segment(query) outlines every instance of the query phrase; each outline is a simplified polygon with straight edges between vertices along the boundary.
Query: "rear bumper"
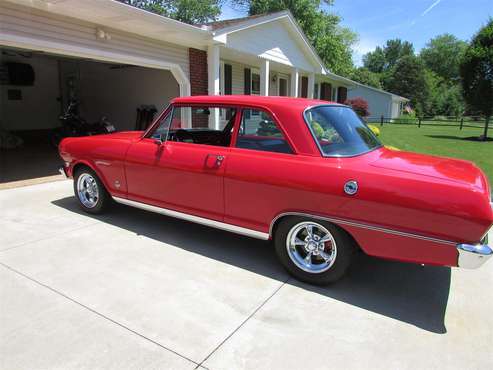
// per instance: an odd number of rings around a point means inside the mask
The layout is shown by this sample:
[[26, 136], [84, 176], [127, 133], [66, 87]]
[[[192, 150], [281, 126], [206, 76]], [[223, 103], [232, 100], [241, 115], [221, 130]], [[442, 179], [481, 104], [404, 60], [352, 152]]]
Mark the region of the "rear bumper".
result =
[[472, 245], [468, 244], [457, 244], [458, 256], [458, 267], [470, 269], [478, 268], [482, 265], [493, 255], [493, 251], [491, 247], [485, 244]]

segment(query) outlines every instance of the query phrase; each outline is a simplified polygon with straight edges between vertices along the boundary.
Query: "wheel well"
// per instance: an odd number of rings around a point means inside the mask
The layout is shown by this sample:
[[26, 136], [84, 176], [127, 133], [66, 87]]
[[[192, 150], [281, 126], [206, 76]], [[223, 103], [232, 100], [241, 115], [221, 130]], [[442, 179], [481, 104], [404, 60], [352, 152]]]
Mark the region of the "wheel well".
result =
[[301, 214], [300, 215], [292, 214], [286, 214], [274, 219], [273, 223], [270, 228], [270, 238], [274, 238], [277, 228], [282, 220], [289, 218], [304, 218], [316, 220], [320, 220], [331, 224], [339, 229], [347, 235], [353, 242], [356, 247], [360, 250], [362, 250], [358, 243], [351, 233], [339, 225], [320, 217]]
[[72, 175], [73, 173], [74, 177], [77, 172], [78, 171], [83, 168], [87, 168], [93, 170], [88, 165], [79, 162], [75, 164], [72, 170]]

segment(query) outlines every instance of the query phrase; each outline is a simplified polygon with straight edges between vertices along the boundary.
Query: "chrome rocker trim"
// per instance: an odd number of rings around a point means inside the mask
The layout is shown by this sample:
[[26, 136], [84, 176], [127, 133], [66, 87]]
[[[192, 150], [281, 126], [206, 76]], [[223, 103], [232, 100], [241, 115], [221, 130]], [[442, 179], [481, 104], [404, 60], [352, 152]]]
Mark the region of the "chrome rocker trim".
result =
[[473, 269], [478, 268], [482, 265], [493, 255], [493, 251], [491, 247], [485, 244], [472, 245], [468, 244], [457, 244], [458, 256], [458, 267], [469, 269]]
[[180, 219], [227, 231], [242, 235], [264, 240], [268, 240], [270, 236], [269, 234], [254, 230], [233, 225], [217, 221], [180, 212], [143, 203], [123, 198], [113, 196], [112, 198], [118, 203], [130, 206], [148, 211]]

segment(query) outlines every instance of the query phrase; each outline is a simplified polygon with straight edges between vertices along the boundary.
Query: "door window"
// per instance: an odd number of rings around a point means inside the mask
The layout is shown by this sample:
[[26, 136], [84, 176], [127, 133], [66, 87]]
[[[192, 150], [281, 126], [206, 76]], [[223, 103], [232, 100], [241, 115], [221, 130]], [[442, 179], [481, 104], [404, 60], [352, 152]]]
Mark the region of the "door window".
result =
[[253, 109], [244, 109], [243, 111], [241, 123], [236, 143], [236, 147], [244, 149], [293, 154], [293, 152], [284, 135], [270, 115], [268, 113], [261, 110]]
[[[232, 132], [234, 127], [236, 112], [236, 108], [224, 108], [204, 106], [202, 107], [173, 107], [172, 111], [164, 117], [150, 137], [156, 139], [196, 144], [219, 146], [229, 146], [231, 141]], [[219, 119], [221, 117], [229, 117], [222, 130], [217, 130], [209, 128], [210, 124], [215, 118]]]

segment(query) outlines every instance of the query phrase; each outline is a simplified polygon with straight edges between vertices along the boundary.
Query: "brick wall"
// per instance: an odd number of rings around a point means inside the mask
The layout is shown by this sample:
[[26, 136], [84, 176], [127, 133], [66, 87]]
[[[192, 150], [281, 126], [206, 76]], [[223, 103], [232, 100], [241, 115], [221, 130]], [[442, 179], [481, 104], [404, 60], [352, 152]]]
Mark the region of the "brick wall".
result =
[[[189, 63], [190, 73], [191, 95], [208, 95], [208, 81], [207, 58], [207, 52], [205, 51], [192, 48], [189, 48]], [[192, 127], [208, 127], [208, 118], [202, 114], [198, 115], [192, 114]]]
[[208, 95], [208, 82], [207, 59], [207, 53], [206, 51], [190, 48], [189, 49], [189, 61], [190, 75], [191, 91], [191, 95]]

